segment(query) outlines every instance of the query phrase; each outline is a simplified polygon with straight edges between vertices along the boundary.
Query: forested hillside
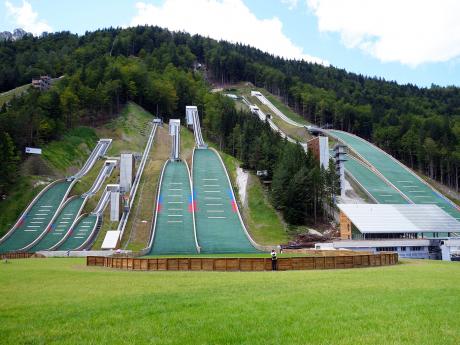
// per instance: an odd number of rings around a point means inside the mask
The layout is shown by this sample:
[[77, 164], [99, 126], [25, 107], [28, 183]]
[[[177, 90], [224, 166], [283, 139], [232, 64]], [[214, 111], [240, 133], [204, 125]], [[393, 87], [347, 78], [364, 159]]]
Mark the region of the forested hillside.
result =
[[[111, 118], [127, 100], [133, 100], [151, 112], [166, 117], [182, 115], [185, 104], [197, 104], [205, 118], [206, 130], [227, 146], [227, 138], [218, 137], [230, 127], [216, 110], [220, 101], [208, 92], [207, 78], [220, 83], [226, 83], [247, 80], [280, 96], [306, 118], [319, 125], [329, 124], [337, 128], [348, 130], [373, 141], [408, 164], [447, 184], [458, 188], [460, 160], [460, 90], [456, 88], [442, 88], [434, 86], [428, 89], [409, 85], [404, 86], [374, 78], [365, 77], [334, 68], [277, 58], [253, 48], [182, 33], [173, 33], [157, 27], [139, 27], [127, 29], [105, 29], [79, 36], [67, 32], [55, 33], [39, 39], [28, 36], [15, 42], [7, 41], [0, 43], [0, 92], [30, 82], [31, 77], [46, 73], [54, 77], [65, 75], [51, 91], [42, 93], [34, 91], [11, 102], [0, 110], [0, 158], [3, 162], [0, 187], [3, 192], [14, 182], [14, 172], [25, 145], [38, 146], [61, 135], [78, 124], [95, 124]], [[194, 62], [204, 63], [206, 73], [194, 72]]]

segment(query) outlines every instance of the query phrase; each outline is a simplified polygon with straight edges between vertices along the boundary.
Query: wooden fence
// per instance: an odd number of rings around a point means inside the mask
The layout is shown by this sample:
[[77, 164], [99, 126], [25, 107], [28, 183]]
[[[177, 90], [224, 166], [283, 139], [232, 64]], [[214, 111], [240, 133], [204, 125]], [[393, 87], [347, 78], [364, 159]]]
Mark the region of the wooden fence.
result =
[[[87, 256], [87, 266], [97, 266], [129, 270], [154, 271], [267, 271], [272, 269], [270, 258], [144, 258], [146, 259], [126, 257], [125, 258], [105, 257], [101, 257]], [[282, 271], [291, 270], [341, 269], [393, 265], [398, 262], [398, 253], [380, 253], [378, 254], [343, 256], [305, 257], [278, 258], [278, 270]]]
[[0, 254], [0, 259], [18, 259], [29, 258], [33, 255], [34, 255], [33, 253], [19, 252], [11, 252], [13, 253], [8, 253]]
[[288, 254], [303, 254], [315, 256], [342, 256], [363, 255], [369, 255], [373, 253], [369, 251], [357, 251], [334, 249], [336, 250], [319, 250], [303, 248], [304, 249], [283, 249], [283, 253]]

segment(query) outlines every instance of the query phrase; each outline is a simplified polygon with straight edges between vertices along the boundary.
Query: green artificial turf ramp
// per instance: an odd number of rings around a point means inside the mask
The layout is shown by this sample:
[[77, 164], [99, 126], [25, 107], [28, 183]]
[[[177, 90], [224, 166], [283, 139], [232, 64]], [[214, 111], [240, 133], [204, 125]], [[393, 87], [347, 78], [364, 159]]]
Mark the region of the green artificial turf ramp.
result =
[[417, 178], [414, 173], [407, 170], [402, 166], [393, 158], [380, 150], [372, 144], [360, 138], [346, 132], [334, 130], [328, 131], [334, 136], [338, 138], [353, 150], [362, 156], [370, 163], [389, 181], [394, 185], [411, 200], [416, 204], [434, 204], [440, 207], [446, 212], [458, 220], [460, 220], [460, 211], [444, 198], [436, 193], [428, 186]]
[[65, 240], [63, 244], [59, 246], [56, 250], [73, 250], [77, 248], [83, 244], [87, 240], [91, 233], [95, 225], [97, 220], [97, 216], [93, 214], [90, 214], [85, 217], [82, 217], [78, 223], [76, 224], [69, 237]]
[[197, 253], [193, 223], [193, 213], [189, 173], [186, 164], [182, 161], [168, 161], [163, 174], [157, 208], [157, 215], [153, 246], [152, 245], [151, 254], [192, 254]]
[[69, 201], [62, 209], [49, 230], [46, 234], [36, 245], [32, 247], [29, 251], [34, 252], [48, 249], [57, 244], [66, 234], [73, 222], [78, 217], [78, 213], [80, 208], [84, 201], [84, 198], [78, 197]]
[[57, 183], [44, 192], [31, 208], [27, 214], [22, 217], [21, 222], [14, 232], [2, 243], [0, 245], [0, 253], [19, 250], [31, 243], [45, 230], [58, 208], [67, 192], [71, 182], [67, 181], [63, 181]]
[[239, 217], [236, 202], [233, 197], [232, 190], [222, 163], [220, 159], [214, 151], [209, 149], [196, 149], [194, 152], [193, 171], [193, 181], [195, 201], [195, 214], [198, 242], [201, 248], [201, 253], [248, 253], [257, 251], [251, 244], [245, 233]]
[[361, 185], [364, 188], [376, 199], [378, 203], [387, 204], [408, 204], [407, 200], [396, 190], [383, 181], [382, 179], [367, 167], [360, 163], [355, 159], [348, 155], [345, 165], [345, 168]]

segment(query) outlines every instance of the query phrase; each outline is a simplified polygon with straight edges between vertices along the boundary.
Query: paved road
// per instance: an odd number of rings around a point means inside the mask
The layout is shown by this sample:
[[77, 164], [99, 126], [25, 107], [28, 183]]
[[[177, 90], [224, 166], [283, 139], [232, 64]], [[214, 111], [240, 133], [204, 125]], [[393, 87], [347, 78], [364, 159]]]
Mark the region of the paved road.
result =
[[23, 216], [18, 226], [15, 230], [5, 241], [0, 244], [0, 253], [18, 250], [33, 242], [44, 231], [54, 215], [67, 192], [71, 182], [67, 181], [63, 181], [57, 183], [49, 188], [36, 202], [31, 208], [28, 213]]
[[157, 207], [157, 218], [153, 245], [150, 254], [190, 254], [197, 253], [193, 223], [193, 212], [189, 174], [186, 164], [182, 161], [168, 161], [164, 171], [160, 190], [159, 201]]
[[193, 178], [196, 206], [195, 216], [198, 241], [202, 253], [247, 253], [258, 252], [251, 244], [245, 233], [238, 215], [238, 209], [232, 193], [232, 188], [228, 181], [224, 167], [216, 153], [212, 150], [208, 149], [199, 149], [194, 152]]
[[427, 185], [421, 181], [415, 174], [405, 168], [395, 159], [382, 151], [372, 144], [360, 138], [345, 132], [330, 129], [329, 133], [341, 140], [354, 151], [360, 155], [372, 165], [391, 183], [409, 198], [414, 204], [435, 204], [458, 220], [460, 220], [460, 211], [440, 195], [434, 191]]

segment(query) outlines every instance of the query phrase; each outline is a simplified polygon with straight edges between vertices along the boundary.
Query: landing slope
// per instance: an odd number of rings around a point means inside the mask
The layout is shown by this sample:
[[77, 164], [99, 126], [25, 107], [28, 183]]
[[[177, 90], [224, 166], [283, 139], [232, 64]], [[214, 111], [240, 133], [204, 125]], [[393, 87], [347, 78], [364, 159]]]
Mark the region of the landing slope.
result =
[[419, 179], [416, 175], [407, 169], [395, 159], [372, 144], [358, 137], [346, 132], [334, 130], [327, 131], [351, 148], [354, 151], [360, 155], [371, 164], [390, 182], [403, 193], [413, 202], [417, 204], [435, 204], [452, 216], [460, 221], [460, 211], [456, 208], [444, 198], [433, 190]]
[[150, 254], [193, 254], [197, 253], [194, 230], [193, 217], [193, 208], [189, 172], [186, 165], [183, 161], [167, 161], [162, 178], [156, 213], [156, 221], [153, 245]]
[[238, 209], [230, 184], [222, 163], [216, 152], [210, 149], [198, 149], [194, 151], [193, 164], [193, 183], [196, 206], [195, 216], [198, 241], [202, 253], [248, 253], [257, 251], [253, 246], [246, 235], [245, 230], [239, 216]]
[[22, 248], [35, 240], [45, 229], [56, 212], [59, 206], [68, 192], [71, 182], [64, 180], [54, 184], [39, 197], [27, 213], [23, 215], [18, 225], [8, 238], [5, 239], [0, 245], [0, 252], [14, 251]]

